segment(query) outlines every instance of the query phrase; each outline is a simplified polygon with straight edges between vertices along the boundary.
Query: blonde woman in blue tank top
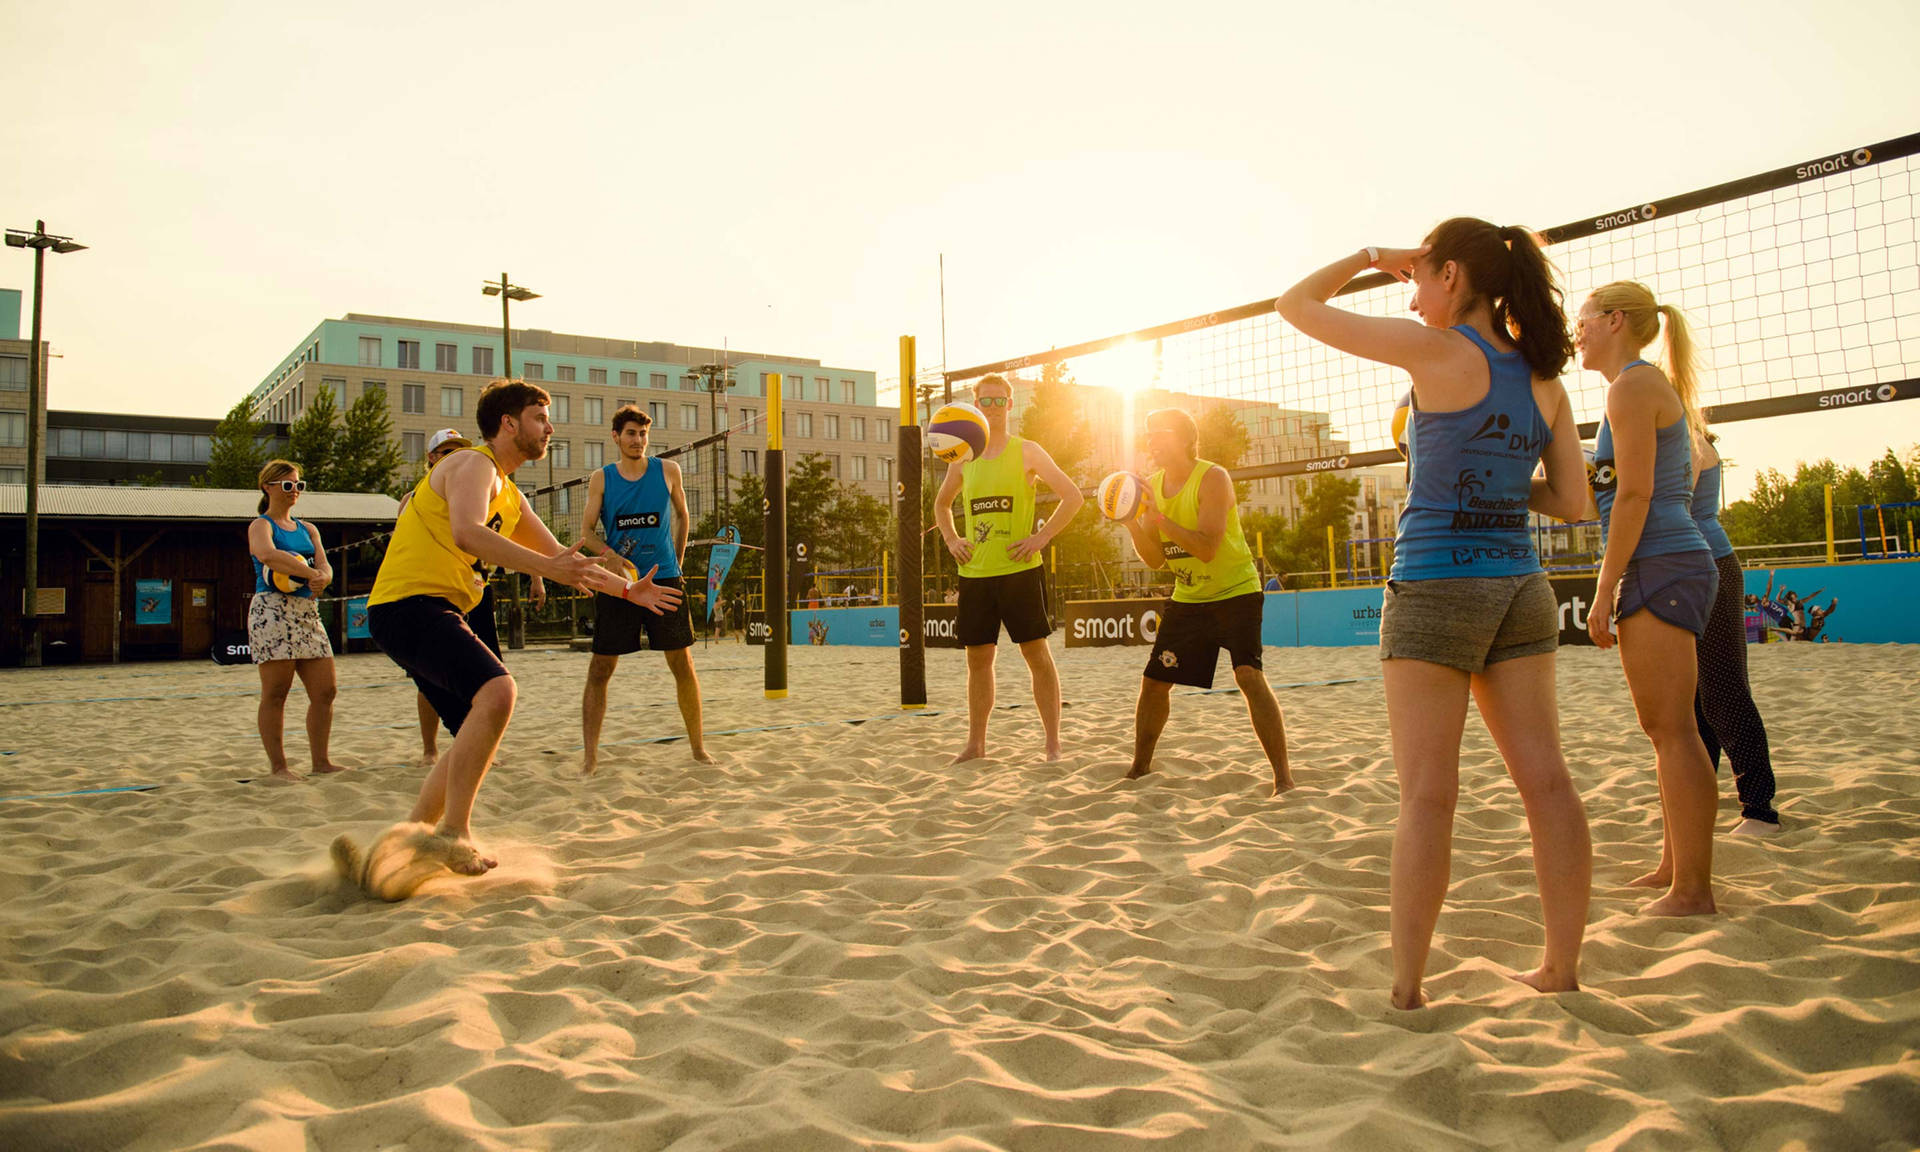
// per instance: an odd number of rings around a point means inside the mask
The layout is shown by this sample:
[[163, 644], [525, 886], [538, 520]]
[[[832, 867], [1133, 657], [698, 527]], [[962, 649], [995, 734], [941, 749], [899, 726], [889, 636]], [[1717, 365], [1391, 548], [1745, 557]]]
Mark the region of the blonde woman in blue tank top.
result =
[[[1392, 851], [1390, 913], [1395, 1007], [1424, 1005], [1423, 974], [1449, 881], [1452, 820], [1458, 793], [1459, 754], [1469, 695], [1474, 698], [1525, 804], [1545, 924], [1545, 952], [1539, 968], [1515, 978], [1542, 992], [1575, 990], [1589, 899], [1591, 854], [1588, 824], [1562, 755], [1555, 690], [1558, 607], [1533, 549], [1526, 513], [1534, 510], [1572, 521], [1583, 514], [1589, 496], [1574, 417], [1559, 375], [1572, 352], [1551, 267], [1529, 231], [1457, 217], [1439, 225], [1419, 249], [1364, 249], [1309, 276], [1276, 301], [1279, 314], [1307, 335], [1353, 355], [1405, 369], [1413, 379], [1414, 412], [1409, 421], [1409, 508], [1398, 526], [1394, 572], [1383, 601], [1381, 657], [1400, 807]], [[1343, 284], [1372, 267], [1416, 285], [1410, 307], [1420, 321], [1362, 316], [1327, 303]]]
[[[1631, 884], [1669, 890], [1644, 910], [1647, 915], [1680, 916], [1715, 912], [1711, 883], [1712, 837], [1717, 795], [1712, 766], [1695, 722], [1693, 706], [1697, 684], [1696, 640], [1705, 630], [1719, 580], [1711, 552], [1691, 513], [1693, 483], [1692, 440], [1702, 423], [1697, 413], [1690, 338], [1682, 315], [1636, 282], [1613, 282], [1595, 290], [1580, 308], [1573, 331], [1582, 366], [1608, 378], [1606, 410], [1596, 442], [1594, 489], [1606, 544], [1589, 619], [1589, 633], [1603, 650], [1619, 643], [1622, 665], [1641, 727], [1653, 743], [1664, 819], [1662, 864]], [[1640, 358], [1641, 351], [1659, 335], [1665, 316], [1668, 373]]]

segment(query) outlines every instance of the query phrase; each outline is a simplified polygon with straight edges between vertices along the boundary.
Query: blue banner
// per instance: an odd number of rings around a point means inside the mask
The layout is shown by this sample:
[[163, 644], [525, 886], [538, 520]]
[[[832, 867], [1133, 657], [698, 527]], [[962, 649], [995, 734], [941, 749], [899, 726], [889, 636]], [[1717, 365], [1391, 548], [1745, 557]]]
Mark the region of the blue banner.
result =
[[136, 609], [134, 623], [138, 625], [165, 625], [172, 624], [171, 579], [136, 579], [135, 584]]
[[898, 607], [889, 605], [858, 608], [823, 609], [796, 609], [789, 614], [790, 645], [899, 647]]
[[348, 639], [371, 639], [368, 624], [368, 597], [363, 595], [349, 598], [347, 602], [347, 627], [346, 634]]
[[722, 542], [712, 545], [709, 556], [708, 572], [707, 615], [709, 622], [713, 619], [721, 588], [739, 550], [737, 529], [730, 525], [720, 530], [719, 536]]

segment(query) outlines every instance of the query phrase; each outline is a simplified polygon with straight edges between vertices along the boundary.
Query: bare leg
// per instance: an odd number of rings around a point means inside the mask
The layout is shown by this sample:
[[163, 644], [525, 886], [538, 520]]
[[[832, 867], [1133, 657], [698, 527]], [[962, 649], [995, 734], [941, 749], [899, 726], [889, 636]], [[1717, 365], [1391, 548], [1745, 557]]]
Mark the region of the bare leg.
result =
[[1274, 772], [1274, 796], [1294, 788], [1287, 755], [1283, 713], [1261, 669], [1250, 666], [1236, 666], [1232, 672], [1247, 706], [1254, 730]]
[[1390, 868], [1390, 926], [1393, 978], [1391, 1000], [1396, 1008], [1415, 1009], [1427, 1003], [1422, 987], [1425, 965], [1450, 878], [1451, 830], [1458, 793], [1459, 748], [1466, 715], [1469, 677], [1464, 671], [1422, 661], [1391, 658], [1382, 662], [1393, 757], [1401, 794]]
[[1127, 778], [1132, 780], [1150, 773], [1153, 754], [1170, 712], [1171, 684], [1142, 676], [1140, 695], [1136, 707], [1136, 724], [1134, 756]]
[[476, 796], [510, 720], [517, 696], [517, 687], [511, 676], [500, 676], [488, 681], [473, 698], [471, 708], [451, 746], [427, 777], [409, 820], [424, 823], [438, 821], [434, 837], [443, 842], [446, 864], [456, 872], [477, 875], [495, 866], [496, 861], [483, 856], [472, 843], [470, 823]]
[[968, 710], [968, 740], [962, 750], [949, 764], [958, 764], [984, 756], [987, 726], [995, 701], [995, 668], [997, 644], [966, 646]]
[[329, 752], [333, 707], [337, 692], [336, 671], [333, 658], [327, 658], [295, 661], [295, 670], [309, 698], [306, 724], [313, 772], [323, 774], [344, 771], [342, 767], [331, 762]]
[[1696, 684], [1695, 644], [1692, 633], [1661, 620], [1650, 611], [1640, 611], [1619, 622], [1621, 659], [1640, 724], [1654, 745], [1663, 812], [1664, 857], [1672, 869], [1668, 894], [1648, 905], [1643, 914], [1665, 916], [1694, 915], [1715, 912], [1711, 881], [1713, 827], [1718, 797], [1712, 768], [1694, 721], [1692, 706]]
[[595, 653], [591, 658], [582, 700], [583, 746], [582, 775], [591, 775], [596, 772], [598, 744], [606, 709], [608, 684], [617, 666], [619, 657]]
[[[1060, 681], [1047, 639], [1043, 638], [1020, 644], [1019, 649], [1028, 666], [1036, 708], [1040, 715], [1045, 736], [1045, 758], [1049, 763], [1061, 759], [1060, 733], [1061, 693]], [[981, 733], [984, 739], [984, 722]]]
[[276, 660], [257, 665], [261, 682], [262, 692], [257, 714], [258, 727], [263, 746], [269, 761], [272, 776], [283, 781], [304, 779], [289, 768], [284, 751], [284, 718], [285, 704], [294, 678], [296, 660]]
[[1545, 951], [1540, 967], [1516, 978], [1542, 992], [1577, 990], [1579, 956], [1588, 916], [1591, 882], [1591, 839], [1582, 801], [1572, 782], [1564, 759], [1558, 726], [1553, 653], [1493, 663], [1471, 683], [1482, 716], [1520, 792], [1527, 816], [1545, 927]]
[[422, 760], [430, 764], [438, 759], [437, 737], [441, 722], [439, 717], [423, 693], [416, 692], [416, 709], [422, 741]]
[[700, 685], [691, 658], [691, 648], [666, 651], [664, 656], [675, 681], [677, 702], [687, 734], [692, 757], [696, 762], [715, 763], [714, 758], [705, 749]]

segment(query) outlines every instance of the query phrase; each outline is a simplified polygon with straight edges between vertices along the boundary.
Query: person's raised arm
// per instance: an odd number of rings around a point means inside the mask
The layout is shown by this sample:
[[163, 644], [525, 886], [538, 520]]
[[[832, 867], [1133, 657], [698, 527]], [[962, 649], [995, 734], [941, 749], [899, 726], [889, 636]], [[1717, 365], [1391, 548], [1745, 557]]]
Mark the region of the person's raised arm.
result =
[[971, 559], [974, 545], [956, 530], [952, 505], [962, 488], [964, 464], [954, 463], [949, 465], [934, 501], [934, 514], [935, 522], [947, 549], [957, 562], [964, 564]]
[[1591, 491], [1586, 478], [1584, 457], [1569, 400], [1560, 381], [1555, 378], [1551, 389], [1558, 401], [1551, 425], [1552, 435], [1542, 454], [1544, 476], [1532, 479], [1528, 506], [1530, 510], [1552, 516], [1566, 522], [1573, 522], [1584, 518], [1591, 503]]
[[1282, 294], [1274, 306], [1280, 316], [1304, 334], [1320, 342], [1355, 356], [1408, 369], [1431, 358], [1442, 336], [1422, 323], [1406, 319], [1368, 316], [1333, 306], [1329, 302], [1342, 286], [1370, 268], [1378, 268], [1405, 282], [1412, 273], [1415, 260], [1427, 250], [1421, 249], [1375, 249], [1378, 260], [1370, 260], [1368, 251], [1363, 249], [1314, 272]]
[[1043, 447], [1031, 441], [1023, 441], [1024, 465], [1059, 498], [1059, 504], [1042, 528], [1008, 547], [1008, 554], [1011, 559], [1021, 560], [1044, 551], [1066, 528], [1085, 502], [1085, 497], [1064, 471], [1055, 462]]
[[497, 472], [495, 462], [483, 453], [462, 451], [452, 454], [434, 468], [430, 481], [447, 501], [450, 533], [454, 547], [485, 564], [545, 577], [575, 586], [598, 586], [587, 573], [595, 572], [624, 588], [624, 584], [575, 548], [562, 551], [521, 495], [521, 518], [515, 536], [549, 548], [558, 555], [537, 551], [488, 527], [485, 521]]
[[280, 548], [275, 544], [270, 521], [262, 516], [251, 521], [248, 530], [248, 540], [251, 553], [267, 569], [310, 582], [319, 578], [319, 571], [300, 555]]

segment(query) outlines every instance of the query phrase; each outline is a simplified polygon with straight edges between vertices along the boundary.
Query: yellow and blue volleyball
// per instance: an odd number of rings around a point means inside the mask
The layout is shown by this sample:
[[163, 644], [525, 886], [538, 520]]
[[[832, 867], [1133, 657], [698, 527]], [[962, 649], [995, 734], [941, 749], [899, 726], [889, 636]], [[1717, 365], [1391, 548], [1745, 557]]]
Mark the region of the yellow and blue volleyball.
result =
[[307, 587], [306, 581], [278, 570], [269, 569], [269, 583], [275, 589], [286, 594], [297, 594]]
[[1124, 521], [1132, 519], [1138, 515], [1143, 501], [1144, 484], [1140, 477], [1130, 472], [1118, 471], [1109, 475], [1102, 480], [1097, 490], [1097, 502], [1101, 513], [1107, 520]]
[[1400, 399], [1392, 415], [1391, 426], [1392, 437], [1396, 448], [1403, 459], [1409, 458], [1408, 439], [1408, 426], [1413, 405], [1413, 393], [1409, 389]]
[[927, 430], [927, 442], [932, 455], [937, 459], [948, 464], [963, 463], [974, 458], [984, 451], [989, 433], [987, 421], [983, 413], [972, 404], [954, 403], [943, 406], [935, 412]]

